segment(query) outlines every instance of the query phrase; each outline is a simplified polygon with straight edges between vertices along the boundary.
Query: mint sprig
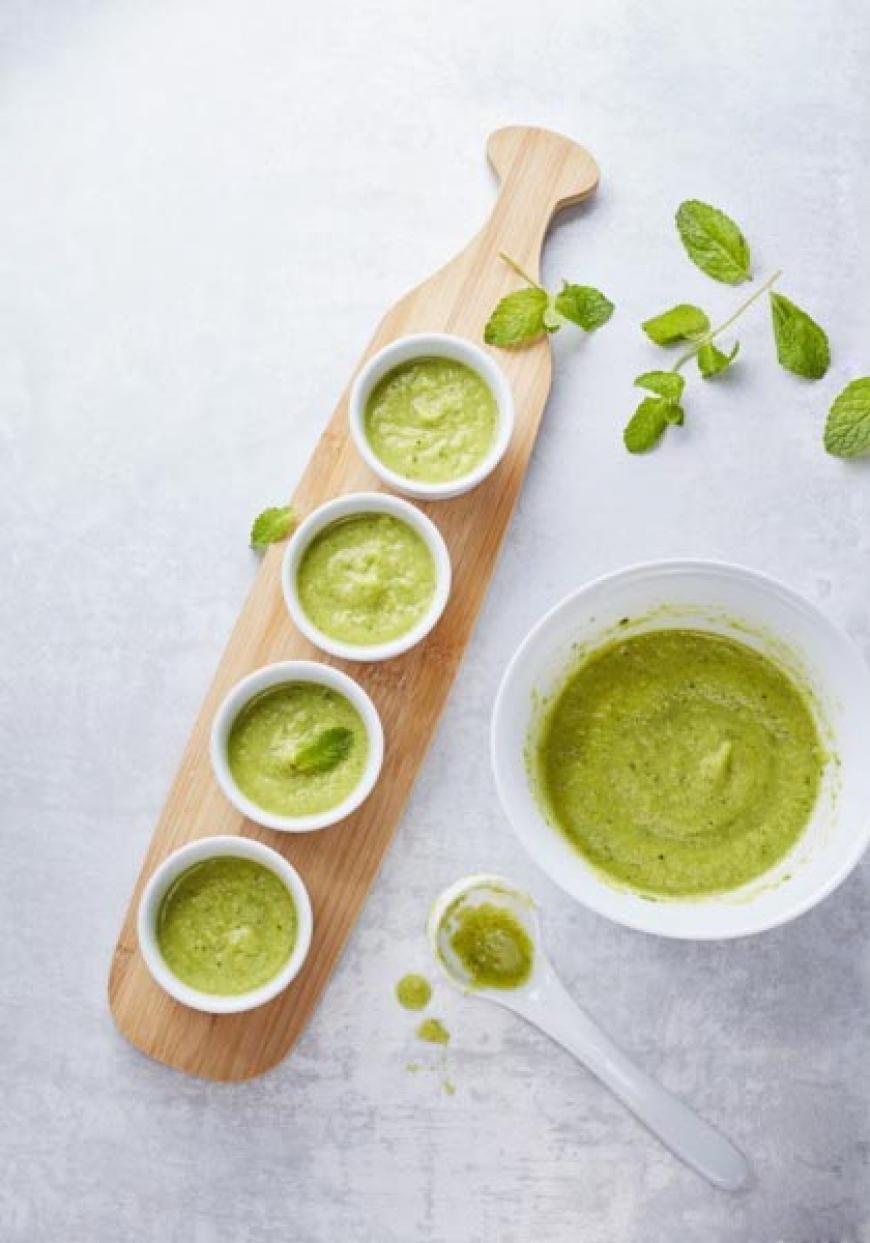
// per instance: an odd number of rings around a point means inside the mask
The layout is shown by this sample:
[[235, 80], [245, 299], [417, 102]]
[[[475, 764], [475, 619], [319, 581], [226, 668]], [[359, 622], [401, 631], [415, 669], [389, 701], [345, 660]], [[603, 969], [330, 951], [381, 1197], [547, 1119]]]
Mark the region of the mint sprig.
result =
[[[777, 271], [757, 288], [730, 316], [713, 328], [704, 310], [692, 304], [680, 303], [642, 323], [641, 328], [654, 343], [666, 347], [682, 342], [690, 343], [668, 372], [649, 372], [634, 382], [656, 392], [659, 399], [676, 405], [680, 417], [663, 406], [653, 406], [647, 397], [641, 402], [623, 433], [626, 445], [632, 453], [646, 451], [660, 441], [669, 423], [682, 423], [681, 391], [661, 377], [676, 374], [694, 358], [702, 379], [711, 380], [728, 370], [738, 356], [739, 341], [727, 352], [715, 342], [764, 292], [769, 290], [782, 274]], [[749, 244], [737, 224], [721, 210], [698, 200], [687, 200], [679, 205], [675, 218], [678, 233], [690, 260], [710, 277], [731, 285], [752, 279]], [[826, 374], [831, 360], [827, 334], [803, 309], [779, 292], [770, 292], [773, 334], [779, 363], [791, 373], [815, 380]], [[826, 447], [843, 443], [844, 435], [837, 414], [826, 433]], [[851, 445], [854, 432], [850, 424], [845, 437]], [[864, 430], [854, 433], [854, 439], [863, 444]], [[655, 388], [646, 380], [655, 376]]]
[[[648, 404], [649, 399], [643, 400], [625, 429], [624, 442], [631, 453], [645, 452], [657, 445], [670, 423], [681, 426], [685, 413], [679, 403], [685, 382], [680, 373], [683, 367], [695, 359], [702, 377], [710, 379], [727, 369], [737, 356], [739, 342], [727, 354], [714, 345], [714, 341], [734, 323], [782, 274], [777, 271], [756, 290], [724, 321], [693, 338], [689, 348], [679, 356], [669, 372], [649, 372], [637, 378], [634, 383], [648, 389], [652, 387], [648, 378], [654, 377], [661, 400], [668, 400], [675, 409], [658, 408], [654, 410]], [[678, 309], [674, 310], [656, 318], [661, 321]], [[672, 383], [679, 380], [679, 389]], [[643, 325], [645, 330], [650, 320]]]
[[549, 292], [524, 271], [516, 262], [504, 253], [500, 253], [500, 258], [527, 282], [528, 288], [515, 291], [499, 301], [490, 316], [484, 329], [484, 342], [503, 348], [523, 347], [537, 341], [546, 334], [555, 332], [568, 322], [587, 332], [595, 331], [609, 320], [614, 310], [614, 305], [602, 292], [591, 286], [575, 284], [564, 281], [561, 290], [554, 294]]

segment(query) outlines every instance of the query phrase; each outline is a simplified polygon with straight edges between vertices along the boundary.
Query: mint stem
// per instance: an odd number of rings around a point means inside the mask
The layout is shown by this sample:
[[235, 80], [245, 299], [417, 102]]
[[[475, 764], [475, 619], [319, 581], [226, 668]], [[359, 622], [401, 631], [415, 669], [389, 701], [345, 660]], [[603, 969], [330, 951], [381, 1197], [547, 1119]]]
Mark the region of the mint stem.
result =
[[685, 352], [676, 362], [672, 368], [672, 372], [679, 372], [683, 366], [695, 356], [703, 346], [711, 342], [721, 333], [729, 327], [766, 291], [777, 281], [782, 274], [780, 269], [770, 277], [742, 303], [738, 307], [727, 319], [717, 326], [708, 330], [704, 335], [695, 342], [691, 349]]
[[518, 263], [505, 253], [500, 251], [498, 256], [533, 288], [546, 292], [541, 285], [528, 275]]

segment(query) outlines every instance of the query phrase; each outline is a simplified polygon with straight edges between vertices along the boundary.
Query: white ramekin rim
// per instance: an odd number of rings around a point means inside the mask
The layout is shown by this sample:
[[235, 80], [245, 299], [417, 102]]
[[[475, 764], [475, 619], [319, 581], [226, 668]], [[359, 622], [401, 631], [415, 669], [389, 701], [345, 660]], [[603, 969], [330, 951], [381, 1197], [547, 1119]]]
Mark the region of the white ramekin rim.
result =
[[[374, 473], [393, 490], [420, 500], [445, 500], [464, 494], [481, 483], [494, 471], [507, 451], [514, 430], [515, 410], [510, 385], [504, 372], [494, 357], [469, 339], [445, 333], [420, 333], [401, 337], [390, 343], [367, 360], [354, 379], [348, 400], [348, 419], [351, 436], [359, 454]], [[497, 408], [497, 425], [494, 440], [483, 460], [471, 471], [456, 479], [431, 483], [411, 479], [391, 469], [374, 452], [365, 431], [365, 409], [373, 388], [392, 369], [412, 359], [427, 356], [446, 357], [465, 364], [477, 373], [492, 392]]]
[[[221, 835], [197, 839], [177, 849], [159, 864], [146, 883], [138, 907], [137, 930], [140, 949], [147, 969], [156, 983], [178, 1002], [191, 1008], [211, 1014], [227, 1014], [247, 1011], [271, 1001], [298, 975], [309, 953], [313, 932], [313, 913], [307, 889], [296, 869], [275, 850], [253, 839], [240, 836]], [[225, 995], [204, 993], [187, 985], [172, 972], [161, 953], [156, 934], [156, 923], [161, 903], [171, 884], [188, 868], [207, 859], [228, 856], [250, 859], [270, 869], [290, 891], [296, 909], [297, 925], [296, 941], [288, 961], [273, 978], [257, 988], [241, 994]]]
[[[449, 551], [439, 530], [429, 517], [409, 501], [380, 492], [346, 494], [324, 503], [303, 520], [289, 541], [282, 564], [282, 585], [286, 604], [292, 620], [304, 636], [323, 651], [347, 661], [372, 662], [387, 660], [406, 652], [424, 639], [437, 624], [449, 600], [452, 573]], [[408, 523], [423, 539], [433, 557], [436, 571], [435, 591], [426, 614], [405, 634], [383, 643], [368, 645], [349, 644], [326, 635], [314, 625], [305, 612], [299, 599], [296, 584], [298, 566], [306, 549], [319, 532], [335, 521], [361, 513], [386, 513]]]
[[[284, 832], [309, 832], [329, 827], [350, 816], [368, 797], [379, 777], [384, 757], [384, 732], [379, 714], [367, 692], [349, 675], [329, 665], [314, 661], [292, 660], [262, 666], [234, 685], [224, 699], [214, 716], [210, 739], [210, 757], [215, 777], [228, 800], [248, 819], [265, 827]], [[343, 801], [324, 811], [297, 817], [270, 812], [252, 801], [238, 786], [230, 769], [227, 756], [228, 737], [233, 723], [245, 704], [262, 691], [274, 686], [293, 681], [323, 685], [343, 695], [361, 715], [367, 734], [369, 747], [365, 769], [358, 782]]]
[[[570, 896], [597, 914], [636, 931], [682, 940], [726, 940], [755, 934], [786, 924], [818, 904], [841, 884], [858, 863], [870, 843], [870, 815], [859, 814], [852, 833], [840, 834], [836, 848], [826, 852], [824, 866], [809, 865], [817, 876], [807, 893], [790, 894], [786, 884], [768, 885], [764, 876], [749, 885], [756, 890], [751, 900], [728, 894], [685, 900], [650, 901], [629, 890], [620, 889], [599, 875], [578, 853], [569, 850], [558, 863], [545, 840], [559, 831], [547, 824], [542, 813], [520, 805], [517, 799], [519, 758], [506, 741], [512, 732], [509, 702], [525, 668], [531, 668], [542, 659], [539, 649], [554, 626], [586, 597], [596, 596], [596, 615], [600, 612], [603, 593], [633, 582], [653, 580], [661, 584], [691, 575], [707, 576], [721, 584], [724, 594], [716, 609], [733, 616], [727, 596], [730, 584], [743, 586], [798, 618], [820, 645], [827, 644], [847, 671], [849, 709], [870, 727], [870, 672], [860, 650], [850, 637], [821, 610], [788, 585], [763, 572], [725, 561], [685, 558], [633, 564], [589, 581], [562, 598], [528, 631], [508, 663], [497, 692], [491, 720], [490, 751], [495, 784], [501, 805], [519, 840], [539, 866]], [[784, 646], [803, 656], [799, 645], [784, 642]], [[779, 638], [776, 626], [767, 623], [772, 638]], [[662, 915], [670, 909], [678, 914], [672, 921]], [[720, 901], [729, 905], [728, 915], [721, 915]], [[870, 791], [870, 775], [860, 778]], [[777, 898], [765, 906], [767, 897], [775, 893]], [[839, 805], [835, 810], [836, 821], [842, 816]], [[833, 675], [826, 671], [821, 681]]]

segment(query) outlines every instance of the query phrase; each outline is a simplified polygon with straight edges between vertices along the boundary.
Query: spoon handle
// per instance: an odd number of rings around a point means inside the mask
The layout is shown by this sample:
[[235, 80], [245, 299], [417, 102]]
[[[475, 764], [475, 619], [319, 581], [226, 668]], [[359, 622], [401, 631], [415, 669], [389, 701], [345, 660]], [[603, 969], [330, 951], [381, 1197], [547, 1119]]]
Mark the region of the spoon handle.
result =
[[731, 1191], [739, 1190], [749, 1181], [751, 1169], [746, 1159], [729, 1140], [632, 1062], [574, 1001], [553, 974], [542, 988], [538, 988], [519, 1012], [577, 1058], [603, 1083], [678, 1157], [717, 1187]]

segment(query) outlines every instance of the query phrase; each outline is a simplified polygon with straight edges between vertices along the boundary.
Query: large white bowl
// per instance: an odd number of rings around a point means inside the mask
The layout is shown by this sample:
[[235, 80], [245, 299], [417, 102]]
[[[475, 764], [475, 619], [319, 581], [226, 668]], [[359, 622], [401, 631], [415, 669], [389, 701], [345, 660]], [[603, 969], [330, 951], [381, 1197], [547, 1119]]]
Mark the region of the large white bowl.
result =
[[[358, 452], [373, 472], [394, 491], [422, 500], [446, 500], [462, 495], [478, 485], [492, 473], [506, 452], [513, 432], [515, 415], [512, 393], [506, 376], [494, 358], [482, 348], [466, 338], [440, 333], [426, 333], [406, 336], [393, 341], [369, 359], [354, 380], [349, 397], [348, 414], [350, 432]], [[483, 460], [464, 476], [440, 482], [430, 482], [409, 478], [391, 469], [374, 452], [366, 432], [366, 407], [373, 390], [383, 377], [401, 364], [424, 357], [443, 357], [462, 363], [478, 374], [493, 394], [497, 409], [496, 431], [491, 445]]]
[[[562, 601], [531, 630], [508, 666], [495, 702], [491, 738], [494, 774], [502, 806], [526, 849], [555, 882], [585, 906], [622, 925], [664, 936], [698, 940], [739, 937], [783, 924], [814, 906], [837, 887], [861, 858], [870, 835], [870, 673], [857, 647], [823, 613], [782, 584], [762, 574], [736, 566], [702, 561], [677, 561], [638, 565], [589, 583]], [[593, 868], [548, 821], [531, 788], [524, 754], [544, 702], [555, 692], [583, 649], [591, 650], [610, 639], [668, 627], [691, 627], [733, 637], [763, 652], [811, 688], [821, 737], [836, 758], [828, 762], [812, 822], [789, 853], [764, 875], [728, 894], [700, 898], [651, 900], [608, 881]]]

